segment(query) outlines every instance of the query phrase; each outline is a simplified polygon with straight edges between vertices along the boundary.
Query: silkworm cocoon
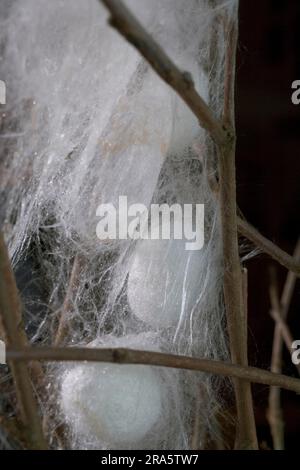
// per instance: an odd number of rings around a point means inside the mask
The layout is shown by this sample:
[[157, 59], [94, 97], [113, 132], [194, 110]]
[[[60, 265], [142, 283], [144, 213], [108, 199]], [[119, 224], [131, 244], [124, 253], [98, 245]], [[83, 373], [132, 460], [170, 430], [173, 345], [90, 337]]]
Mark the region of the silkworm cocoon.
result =
[[89, 364], [82, 364], [74, 367], [64, 375], [61, 388], [61, 407], [66, 420], [77, 437], [90, 436], [92, 440], [120, 444], [132, 444], [143, 439], [159, 420], [162, 412], [163, 386], [157, 371], [149, 367], [138, 365]]
[[199, 282], [199, 274], [203, 269], [201, 251], [186, 251], [186, 240], [142, 240], [137, 246], [129, 273], [127, 290], [128, 302], [134, 314], [141, 320], [155, 327], [169, 327], [174, 326], [189, 314], [197, 297], [197, 286]]

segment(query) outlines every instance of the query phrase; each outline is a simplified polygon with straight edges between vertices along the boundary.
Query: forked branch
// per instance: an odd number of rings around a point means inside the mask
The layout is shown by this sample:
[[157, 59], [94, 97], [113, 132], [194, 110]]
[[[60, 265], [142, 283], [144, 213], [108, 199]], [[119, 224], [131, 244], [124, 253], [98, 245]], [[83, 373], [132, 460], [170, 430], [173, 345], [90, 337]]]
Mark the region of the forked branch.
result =
[[249, 240], [255, 245], [277, 262], [293, 273], [298, 277], [300, 277], [300, 264], [299, 260], [292, 256], [287, 253], [265, 237], [256, 229], [250, 224], [246, 221], [238, 217], [238, 227], [239, 233]]
[[126, 7], [121, 0], [99, 0], [107, 7], [111, 15], [110, 19], [110, 23], [128, 42], [134, 46], [153, 68], [162, 79], [175, 90], [193, 112], [198, 119], [201, 126], [209, 132], [214, 139], [219, 145], [223, 145], [227, 139], [226, 132], [221, 123], [213, 115], [210, 109], [200, 95], [196, 91], [193, 79], [189, 73], [181, 70], [174, 64], [161, 47], [142, 26]]

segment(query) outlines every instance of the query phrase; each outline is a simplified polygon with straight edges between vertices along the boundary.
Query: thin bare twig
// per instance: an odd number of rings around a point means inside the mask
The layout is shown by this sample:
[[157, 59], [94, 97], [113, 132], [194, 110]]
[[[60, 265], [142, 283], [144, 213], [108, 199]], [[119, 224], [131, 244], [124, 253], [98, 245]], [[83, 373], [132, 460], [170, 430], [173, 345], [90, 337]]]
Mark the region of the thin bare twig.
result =
[[[272, 282], [270, 292], [271, 303], [273, 312], [277, 313], [277, 322], [275, 326], [273, 342], [271, 365], [271, 371], [277, 373], [282, 373], [282, 354], [283, 342], [284, 336], [287, 343], [287, 347], [290, 349], [290, 342], [292, 339], [290, 334], [286, 335], [287, 331], [287, 327], [283, 329], [283, 322], [286, 326], [286, 321], [292, 298], [297, 278], [296, 274], [290, 271], [287, 276], [282, 295], [281, 301], [279, 302], [277, 286], [274, 281]], [[277, 387], [271, 387], [269, 395], [269, 406], [267, 416], [270, 425], [273, 442], [273, 446], [275, 450], [280, 450], [284, 449], [284, 423], [281, 405], [281, 390]], [[299, 238], [294, 254], [295, 263], [300, 261], [300, 240]]]
[[[269, 406], [267, 412], [267, 417], [269, 422], [273, 443], [274, 450], [284, 450], [284, 424], [283, 411], [281, 405], [281, 390], [277, 387], [270, 387], [269, 396]], [[281, 328], [276, 323], [275, 328], [272, 352], [271, 367], [271, 371], [275, 373], [281, 373], [282, 369], [282, 343]], [[274, 279], [274, 274], [271, 279], [270, 298], [273, 312], [280, 308], [277, 285]]]
[[16, 362], [25, 362], [33, 360], [52, 362], [81, 362], [79, 361], [147, 365], [204, 372], [212, 374], [241, 379], [260, 384], [277, 386], [300, 394], [300, 379], [292, 378], [284, 375], [276, 374], [258, 368], [241, 366], [225, 362], [198, 358], [147, 351], [119, 348], [54, 348], [36, 347], [19, 349], [8, 348], [7, 353], [8, 360]]
[[[269, 256], [298, 277], [300, 277], [300, 262], [279, 247], [271, 241], [265, 237], [253, 226], [247, 221], [243, 218], [237, 216], [237, 225], [238, 231], [240, 235], [246, 238], [250, 241], [258, 248], [264, 253]], [[220, 189], [219, 184], [216, 178], [213, 174], [208, 173], [207, 176], [210, 187], [213, 194], [218, 198]]]
[[262, 234], [246, 221], [238, 217], [238, 227], [239, 233], [252, 242], [264, 252], [298, 277], [300, 277], [300, 262], [280, 248], [272, 242], [262, 235]]
[[191, 75], [187, 72], [181, 71], [170, 59], [163, 50], [148, 33], [120, 0], [99, 0], [105, 5], [111, 14], [110, 23], [128, 42], [132, 44], [149, 63], [161, 78], [179, 94], [198, 119], [201, 126], [208, 131], [219, 145], [223, 145], [227, 139], [226, 131], [218, 120], [213, 115], [210, 109], [197, 92]]
[[[236, 52], [238, 37], [238, 30], [236, 18], [226, 21], [226, 31], [228, 35], [225, 63], [225, 80], [224, 93], [225, 91], [223, 118], [224, 125], [227, 129], [231, 129], [231, 138], [220, 148], [219, 169], [220, 189], [219, 198], [221, 210], [224, 274], [224, 295], [230, 343], [232, 363], [244, 366], [248, 365], [247, 350], [247, 328], [244, 308], [242, 278], [238, 244], [236, 189], [235, 151], [236, 144], [235, 131], [235, 76]], [[237, 431], [235, 447], [239, 449], [257, 449], [257, 444], [250, 383], [240, 380], [234, 381], [236, 399], [237, 417]]]
[[[62, 346], [69, 333], [69, 315], [73, 308], [73, 301], [79, 286], [80, 276], [85, 258], [80, 254], [76, 254], [74, 260], [69, 282], [63, 304], [58, 313], [60, 314], [58, 326], [53, 342], [54, 347]], [[61, 427], [55, 430], [54, 434], [61, 448], [64, 448], [63, 444], [64, 438], [64, 429], [62, 425]], [[52, 417], [50, 412], [43, 417], [43, 429], [45, 434], [48, 434]], [[52, 399], [49, 397], [50, 403]], [[50, 393], [51, 395], [51, 388]]]
[[[277, 349], [281, 359], [282, 353], [282, 340], [284, 340], [289, 351], [292, 352], [292, 348], [293, 338], [289, 328], [286, 322], [297, 278], [294, 272], [289, 272], [287, 276], [282, 295], [281, 301], [279, 301], [277, 286], [275, 282], [271, 282], [270, 295], [272, 308], [271, 315], [276, 318], [277, 324], [275, 328], [274, 339], [275, 349]], [[300, 239], [299, 239], [296, 246], [293, 258], [298, 264], [300, 260]], [[278, 359], [274, 360], [277, 364]]]
[[[246, 238], [253, 243], [256, 247], [276, 261], [281, 265], [293, 273], [298, 277], [300, 277], [300, 262], [279, 247], [271, 241], [265, 237], [253, 226], [247, 221], [241, 217], [237, 216], [237, 225], [238, 231], [240, 235]], [[210, 187], [213, 194], [218, 198], [220, 189], [219, 184], [216, 178], [213, 174], [208, 173], [207, 176]]]
[[[15, 280], [11, 267], [9, 258], [3, 236], [0, 232], [0, 315], [2, 330], [7, 347], [23, 348], [27, 346], [28, 342], [22, 323], [21, 305]], [[18, 402], [21, 422], [22, 422], [25, 436], [29, 446], [36, 449], [46, 449], [47, 447], [42, 431], [42, 427], [37, 405], [31, 383], [29, 371], [26, 364], [12, 362], [11, 368], [16, 388], [16, 394]]]
[[69, 330], [68, 315], [71, 311], [73, 307], [73, 300], [75, 296], [79, 286], [80, 276], [83, 264], [83, 256], [78, 254], [75, 257], [71, 274], [69, 283], [64, 301], [62, 307], [60, 311], [60, 318], [58, 327], [54, 341], [54, 346], [60, 346], [63, 342], [67, 335]]
[[[282, 338], [288, 351], [292, 354], [293, 350], [292, 344], [294, 343], [294, 339], [292, 335], [291, 331], [288, 325], [284, 319], [282, 318], [279, 300], [278, 296], [276, 296], [278, 300], [276, 304], [272, 302], [273, 307], [272, 308], [270, 312], [270, 315], [274, 321], [278, 326], [280, 329]], [[298, 370], [299, 374], [300, 372], [300, 366], [296, 366]], [[276, 309], [275, 305], [277, 305]]]
[[[258, 446], [255, 421], [251, 388], [251, 384], [244, 381], [240, 384], [241, 402], [239, 405], [240, 409], [240, 419], [238, 426], [236, 440], [236, 448], [250, 449], [257, 450]], [[244, 359], [242, 365], [244, 366], [248, 366], [248, 292], [248, 274], [247, 269], [244, 268], [242, 274], [243, 299], [244, 305], [244, 323], [239, 326], [244, 329], [243, 333], [245, 338], [244, 349], [244, 354], [243, 352]]]
[[[246, 238], [262, 251], [298, 277], [300, 277], [300, 262], [294, 257], [290, 255], [264, 236], [253, 226], [249, 222], [237, 215], [237, 226], [239, 234]], [[219, 197], [220, 186], [218, 181], [214, 174], [207, 172], [207, 177], [210, 188], [216, 199]]]

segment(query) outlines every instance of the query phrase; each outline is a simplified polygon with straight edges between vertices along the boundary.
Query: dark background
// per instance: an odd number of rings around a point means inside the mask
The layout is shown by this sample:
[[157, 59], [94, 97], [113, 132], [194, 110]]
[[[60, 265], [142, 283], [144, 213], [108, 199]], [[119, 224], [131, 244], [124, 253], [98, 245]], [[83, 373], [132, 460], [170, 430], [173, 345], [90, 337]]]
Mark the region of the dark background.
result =
[[[240, 32], [237, 75], [237, 132], [238, 136], [237, 165], [238, 200], [240, 208], [248, 220], [258, 228], [262, 233], [288, 252], [292, 254], [300, 232], [299, 206], [300, 198], [300, 161], [298, 153], [299, 146], [300, 106], [293, 105], [291, 101], [292, 90], [291, 85], [294, 80], [300, 80], [300, 0], [264, 0], [260, 1], [240, 0]], [[249, 270], [249, 337], [251, 365], [270, 368], [274, 324], [269, 314], [270, 304], [269, 298], [270, 260], [263, 254], [246, 263]], [[300, 398], [289, 392], [282, 392], [287, 448], [296, 448], [300, 435]], [[255, 386], [254, 391], [255, 410], [258, 427], [259, 440], [271, 446], [271, 439], [266, 416], [268, 388]], [[289, 322], [294, 338], [300, 340], [300, 283], [298, 281], [289, 315]], [[291, 362], [290, 357], [284, 347], [283, 372], [297, 377], [297, 371]], [[280, 294], [287, 272], [275, 264]]]

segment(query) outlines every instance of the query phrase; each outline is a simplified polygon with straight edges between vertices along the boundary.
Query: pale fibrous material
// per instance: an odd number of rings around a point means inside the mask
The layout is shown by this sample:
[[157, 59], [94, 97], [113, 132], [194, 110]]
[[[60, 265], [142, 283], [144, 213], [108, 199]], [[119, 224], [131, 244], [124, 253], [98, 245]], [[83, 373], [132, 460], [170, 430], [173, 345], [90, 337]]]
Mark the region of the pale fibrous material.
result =
[[[197, 268], [201, 269], [201, 255], [195, 257], [194, 254], [185, 250], [185, 242], [181, 240], [172, 240], [171, 244], [169, 240], [145, 240], [140, 243], [136, 250], [132, 266], [129, 273], [128, 284], [128, 298], [130, 307], [137, 317], [153, 326], [166, 327], [172, 326], [180, 321], [182, 310], [184, 311], [188, 298], [183, 304], [183, 297], [189, 294], [189, 290], [187, 284], [190, 271], [192, 283], [198, 283], [197, 274], [199, 273]], [[192, 287], [190, 283], [189, 288]]]
[[[210, 183], [218, 177], [216, 147], [186, 105], [155, 73], [135, 49], [108, 25], [108, 13], [98, 0], [15, 0], [0, 2], [0, 42], [1, 78], [7, 87], [7, 105], [1, 110], [0, 129], [1, 201], [1, 227], [5, 234], [22, 296], [26, 329], [32, 344], [53, 345], [62, 313], [68, 325], [59, 343], [66, 346], [125, 347], [219, 359], [227, 359], [227, 344], [223, 318], [222, 280], [223, 272], [218, 201]], [[215, 417], [222, 409], [222, 381], [208, 375], [140, 366], [77, 363], [73, 365], [48, 366], [45, 387], [37, 390], [43, 415], [47, 417], [47, 431], [52, 448], [95, 449], [189, 449], [196, 438], [199, 449], [219, 437]], [[126, 4], [180, 68], [192, 74], [196, 88], [218, 118], [222, 115], [224, 88], [224, 61], [228, 20], [236, 18], [238, 0], [128, 0]], [[183, 240], [99, 240], [96, 233], [98, 205], [108, 203], [118, 207], [119, 196], [126, 196], [129, 204], [205, 204], [204, 246], [201, 250], [187, 251]], [[11, 396], [6, 396], [0, 403], [9, 408]], [[56, 430], [63, 424], [63, 435], [58, 439]]]
[[[167, 390], [164, 384], [162, 373], [157, 369], [139, 365], [89, 364], [82, 364], [75, 366], [66, 372], [62, 379], [61, 394], [61, 404], [62, 410], [67, 420], [74, 429], [75, 433], [83, 439], [88, 435], [91, 442], [102, 441], [109, 444], [126, 445], [143, 440], [147, 434], [151, 435], [155, 427], [163, 426], [162, 420], [163, 406], [169, 406], [169, 400], [167, 400]], [[120, 346], [120, 342], [128, 347], [149, 346], [146, 338], [129, 337], [124, 341], [116, 342], [104, 337], [101, 342], [95, 341], [88, 347], [100, 347], [108, 344]]]
[[83, 438], [87, 434], [91, 434], [95, 440], [112, 443], [124, 444], [134, 442], [138, 442], [143, 439], [159, 419], [162, 413], [161, 394], [159, 383], [153, 370], [144, 366], [136, 366], [98, 365], [81, 365], [69, 371], [63, 379], [61, 391], [62, 403], [62, 411], [76, 433]]

